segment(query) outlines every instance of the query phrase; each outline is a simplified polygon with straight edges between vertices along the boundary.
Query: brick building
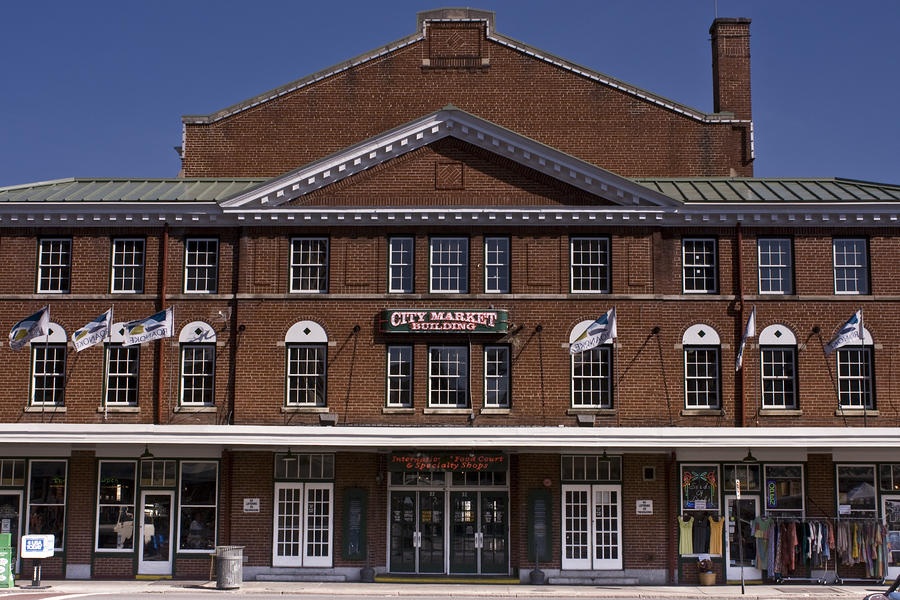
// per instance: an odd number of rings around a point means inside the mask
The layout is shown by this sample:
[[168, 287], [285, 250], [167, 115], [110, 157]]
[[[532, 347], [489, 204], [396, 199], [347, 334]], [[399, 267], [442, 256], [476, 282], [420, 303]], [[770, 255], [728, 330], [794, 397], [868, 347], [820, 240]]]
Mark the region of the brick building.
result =
[[[556, 582], [656, 583], [697, 581], [698, 555], [710, 554], [717, 579], [876, 579], [900, 569], [899, 385], [892, 376], [897, 334], [900, 186], [844, 179], [754, 179], [748, 19], [716, 19], [711, 28], [715, 113], [703, 113], [496, 33], [490, 11], [443, 9], [419, 14], [415, 34], [210, 115], [183, 117], [183, 171], [177, 179], [63, 180], [0, 188], [0, 322], [11, 327], [32, 313], [48, 319], [22, 348], [4, 342], [0, 418], [0, 529], [15, 534], [55, 534], [56, 554], [43, 563], [46, 577], [205, 577], [214, 546], [242, 545], [245, 578], [304, 580], [442, 576], [530, 579], [537, 570]], [[772, 567], [754, 532], [815, 524], [871, 540], [881, 556], [869, 561], [840, 547]], [[112, 325], [95, 346], [76, 350], [73, 334], [110, 309]], [[161, 327], [133, 340], [126, 323], [159, 314]], [[830, 351], [829, 342], [853, 314], [848, 343]], [[756, 330], [741, 344], [751, 314]]]

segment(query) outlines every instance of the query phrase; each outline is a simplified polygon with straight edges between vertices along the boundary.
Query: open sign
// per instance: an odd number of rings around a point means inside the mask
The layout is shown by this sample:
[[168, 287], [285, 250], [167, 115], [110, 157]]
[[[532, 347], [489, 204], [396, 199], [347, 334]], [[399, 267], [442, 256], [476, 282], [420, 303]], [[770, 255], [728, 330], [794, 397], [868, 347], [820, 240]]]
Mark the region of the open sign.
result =
[[55, 536], [51, 534], [45, 534], [43, 535], [26, 535], [21, 537], [21, 558], [48, 558], [54, 556]]

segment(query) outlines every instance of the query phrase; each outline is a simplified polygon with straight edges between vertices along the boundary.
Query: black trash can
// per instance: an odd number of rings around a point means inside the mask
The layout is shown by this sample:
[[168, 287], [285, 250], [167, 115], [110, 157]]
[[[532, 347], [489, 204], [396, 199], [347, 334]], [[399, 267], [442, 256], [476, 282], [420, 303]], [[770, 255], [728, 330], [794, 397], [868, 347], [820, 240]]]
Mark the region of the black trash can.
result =
[[239, 588], [242, 582], [242, 578], [243, 546], [216, 546], [216, 589], [234, 589]]

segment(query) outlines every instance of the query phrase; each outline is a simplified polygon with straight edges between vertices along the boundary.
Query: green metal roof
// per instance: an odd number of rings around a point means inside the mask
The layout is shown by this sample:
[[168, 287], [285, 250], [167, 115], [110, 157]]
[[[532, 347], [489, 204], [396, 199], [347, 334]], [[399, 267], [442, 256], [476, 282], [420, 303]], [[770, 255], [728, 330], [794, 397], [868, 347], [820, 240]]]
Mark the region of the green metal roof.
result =
[[[721, 178], [638, 178], [633, 181], [682, 203], [770, 203], [775, 204], [798, 203], [839, 203], [900, 202], [900, 185], [885, 184], [837, 178], [809, 179]], [[87, 203], [96, 202], [105, 203], [130, 202], [143, 203], [166, 202], [184, 203], [199, 202], [220, 202], [265, 183], [268, 179], [239, 178], [225, 179], [80, 179], [69, 178], [0, 188], [0, 203]]]
[[808, 179], [779, 178], [775, 179], [753, 178], [689, 178], [649, 179], [637, 178], [636, 182], [683, 203], [786, 203], [887, 202], [900, 201], [900, 185], [892, 185], [838, 178]]
[[144, 203], [161, 202], [215, 202], [226, 199], [261, 183], [266, 180], [245, 178], [233, 179], [79, 179], [69, 178], [0, 188], [0, 203], [31, 202], [138, 202]]

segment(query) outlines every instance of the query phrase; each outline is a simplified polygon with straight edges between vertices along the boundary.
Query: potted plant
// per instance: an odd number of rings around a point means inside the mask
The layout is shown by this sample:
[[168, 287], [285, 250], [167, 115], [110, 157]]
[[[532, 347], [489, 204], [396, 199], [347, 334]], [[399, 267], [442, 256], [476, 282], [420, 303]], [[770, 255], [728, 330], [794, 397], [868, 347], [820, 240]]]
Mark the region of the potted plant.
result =
[[715, 585], [716, 574], [713, 571], [713, 561], [707, 556], [699, 558], [697, 563], [700, 582], [701, 585]]

